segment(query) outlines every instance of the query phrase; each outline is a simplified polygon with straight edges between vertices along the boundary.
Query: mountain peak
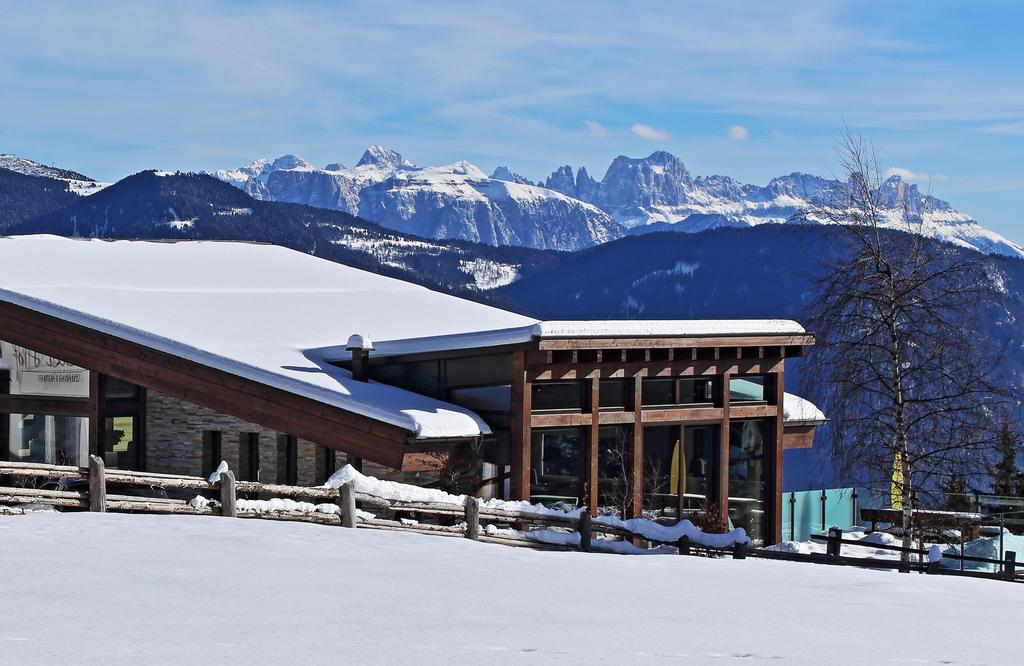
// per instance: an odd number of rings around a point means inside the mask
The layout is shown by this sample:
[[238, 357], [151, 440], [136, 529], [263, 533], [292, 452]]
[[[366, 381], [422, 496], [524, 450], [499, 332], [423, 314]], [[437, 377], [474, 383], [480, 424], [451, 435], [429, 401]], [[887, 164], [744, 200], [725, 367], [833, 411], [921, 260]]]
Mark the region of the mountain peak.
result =
[[404, 164], [402, 157], [399, 153], [390, 149], [377, 145], [371, 145], [363, 154], [356, 166], [358, 167], [369, 165], [375, 166], [383, 168], [396, 169]]
[[299, 157], [293, 154], [285, 154], [274, 160], [270, 165], [268, 171], [273, 171], [300, 168], [311, 168], [311, 164]]
[[497, 166], [494, 170], [490, 177], [492, 179], [523, 184], [533, 185], [533, 183], [521, 175], [510, 170], [508, 166]]

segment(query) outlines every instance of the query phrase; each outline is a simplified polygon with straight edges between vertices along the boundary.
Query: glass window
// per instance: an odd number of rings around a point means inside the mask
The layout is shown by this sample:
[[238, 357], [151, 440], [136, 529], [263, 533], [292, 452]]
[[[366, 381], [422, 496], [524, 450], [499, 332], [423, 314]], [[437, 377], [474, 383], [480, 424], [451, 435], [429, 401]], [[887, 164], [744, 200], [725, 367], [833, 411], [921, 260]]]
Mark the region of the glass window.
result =
[[765, 401], [765, 376], [744, 376], [730, 378], [729, 389], [730, 402], [760, 402]]
[[88, 419], [83, 417], [34, 414], [3, 414], [0, 418], [8, 419], [8, 453], [11, 461], [75, 466], [87, 460], [88, 446]]
[[[684, 510], [700, 508], [706, 498], [713, 495], [718, 459], [719, 427], [711, 425], [681, 427], [675, 425], [647, 427], [644, 431], [644, 507], [651, 509], [679, 508], [680, 504]], [[680, 450], [680, 432], [682, 432], [682, 450]]]
[[680, 404], [701, 404], [712, 403], [714, 399], [713, 390], [713, 380], [709, 378], [697, 378], [695, 379], [683, 379], [679, 380], [680, 398]]
[[729, 457], [729, 515], [734, 527], [743, 527], [755, 543], [763, 543], [766, 533], [766, 503], [771, 485], [768, 478], [770, 467], [767, 455], [770, 447], [768, 434], [770, 419], [750, 419], [730, 422]]
[[610, 379], [612, 380], [600, 380], [599, 393], [599, 408], [616, 409], [624, 409], [630, 404], [633, 385], [633, 380]]
[[277, 442], [277, 482], [282, 484], [293, 485], [297, 484], [298, 475], [297, 454], [298, 445], [296, 437], [288, 435], [278, 435]]
[[643, 406], [659, 406], [676, 405], [676, 400], [675, 387], [676, 381], [672, 379], [643, 379], [641, 389], [641, 398]]
[[484, 386], [452, 389], [450, 393], [450, 401], [476, 411], [508, 412], [511, 408], [511, 384]]
[[632, 502], [632, 485], [630, 481], [632, 465], [632, 443], [627, 430], [619, 426], [599, 427], [598, 460], [598, 504], [602, 514], [610, 513], [620, 516], [627, 516]]
[[549, 505], [561, 502], [574, 506], [579, 505], [582, 497], [581, 477], [583, 469], [584, 451], [584, 431], [579, 428], [566, 429], [536, 430], [532, 431], [531, 474], [531, 501], [538, 502]]
[[0, 365], [7, 366], [7, 390], [10, 394], [61, 397], [89, 397], [89, 376], [88, 371], [56, 358], [45, 355], [26, 348], [0, 341]]
[[260, 458], [259, 439], [259, 433], [240, 433], [239, 452], [239, 480], [252, 481], [259, 481]]
[[139, 396], [139, 387], [133, 384], [108, 376], [103, 376], [102, 379], [104, 385], [102, 395], [109, 400], [136, 400]]
[[104, 418], [104, 462], [107, 467], [134, 470], [141, 470], [141, 445], [138, 439], [138, 418], [134, 416], [115, 416]]
[[532, 410], [542, 411], [547, 410], [582, 410], [584, 402], [583, 397], [585, 382], [573, 381], [546, 381], [532, 383]]
[[205, 431], [203, 434], [203, 463], [202, 476], [209, 477], [217, 468], [222, 460], [222, 433], [219, 431]]

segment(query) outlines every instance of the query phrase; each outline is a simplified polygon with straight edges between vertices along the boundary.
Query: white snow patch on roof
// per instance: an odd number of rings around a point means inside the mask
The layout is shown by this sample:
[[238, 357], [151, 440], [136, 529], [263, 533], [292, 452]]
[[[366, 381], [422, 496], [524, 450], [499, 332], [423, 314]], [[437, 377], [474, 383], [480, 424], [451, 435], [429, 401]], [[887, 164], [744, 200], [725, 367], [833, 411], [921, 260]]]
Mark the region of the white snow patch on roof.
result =
[[329, 364], [322, 350], [343, 343], [351, 333], [359, 332], [376, 339], [446, 335], [529, 325], [535, 320], [396, 280], [270, 245], [215, 242], [161, 242], [73, 240], [52, 236], [25, 236], [0, 239], [0, 298], [126, 339], [407, 429], [421, 438], [472, 436], [489, 433], [489, 427], [472, 411], [391, 386], [354, 381], [348, 371]]

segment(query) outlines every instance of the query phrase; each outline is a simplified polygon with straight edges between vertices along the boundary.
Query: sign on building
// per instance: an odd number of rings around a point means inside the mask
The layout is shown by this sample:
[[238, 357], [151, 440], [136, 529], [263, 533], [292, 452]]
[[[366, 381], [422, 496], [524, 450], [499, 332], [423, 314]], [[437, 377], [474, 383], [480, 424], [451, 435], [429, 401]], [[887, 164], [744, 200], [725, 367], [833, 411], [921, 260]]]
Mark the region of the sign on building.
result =
[[89, 374], [87, 370], [52, 357], [21, 347], [0, 341], [0, 368], [7, 366], [10, 376], [10, 394], [15, 395], [53, 396], [60, 397], [89, 397]]

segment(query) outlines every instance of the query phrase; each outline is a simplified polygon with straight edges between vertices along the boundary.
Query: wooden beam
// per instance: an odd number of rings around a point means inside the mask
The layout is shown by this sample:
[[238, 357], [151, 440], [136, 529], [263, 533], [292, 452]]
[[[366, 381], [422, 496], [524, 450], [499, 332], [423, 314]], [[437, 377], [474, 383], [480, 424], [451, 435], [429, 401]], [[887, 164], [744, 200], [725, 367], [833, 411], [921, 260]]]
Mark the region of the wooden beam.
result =
[[784, 373], [780, 370], [775, 376], [773, 400], [776, 406], [775, 428], [773, 440], [773, 467], [771, 495], [772, 514], [771, 531], [765, 543], [779, 543], [782, 539], [782, 499], [785, 429], [783, 409], [784, 393]]
[[[393, 468], [401, 467], [407, 434], [404, 429], [224, 371], [6, 302], [0, 302], [0, 338], [89, 369], [92, 375], [101, 372], [177, 398], [327, 446], [360, 455]], [[94, 453], [102, 449], [98, 401], [94, 408], [97, 431], [90, 433]]]
[[614, 348], [629, 349], [709, 347], [774, 346], [780, 345], [793, 346], [807, 346], [815, 344], [815, 336], [811, 334], [764, 335], [754, 335], [699, 337], [644, 337], [622, 338], [574, 338], [544, 339], [539, 341], [539, 350], [610, 349]]
[[727, 359], [695, 361], [605, 362], [589, 362], [576, 365], [563, 363], [557, 364], [541, 364], [528, 366], [529, 377], [534, 381], [555, 380], [568, 380], [588, 378], [597, 375], [604, 379], [619, 378], [630, 378], [638, 374], [648, 377], [691, 377], [712, 376], [728, 372], [735, 374], [766, 374], [775, 372], [782, 367], [783, 359], [776, 357], [759, 359]]
[[526, 351], [514, 351], [512, 363], [511, 406], [512, 418], [510, 438], [510, 492], [513, 499], [529, 501], [531, 493], [530, 480], [532, 447], [531, 422], [532, 382], [527, 375], [525, 361]]
[[102, 419], [102, 405], [100, 391], [100, 373], [91, 369], [89, 373], [90, 388], [89, 392], [88, 419], [89, 444], [88, 446], [90, 455], [97, 456], [102, 459], [104, 446], [102, 439], [103, 428]]
[[634, 379], [634, 387], [633, 404], [635, 417], [632, 431], [631, 464], [631, 480], [632, 496], [630, 504], [630, 517], [640, 517], [642, 513], [643, 469], [643, 421], [642, 394], [642, 378], [639, 374]]
[[721, 376], [720, 399], [722, 414], [720, 433], [720, 439], [719, 460], [717, 482], [717, 496], [716, 501], [723, 521], [728, 521], [729, 471], [730, 427], [730, 395], [729, 386], [731, 374], [727, 373]]
[[90, 416], [91, 399], [87, 398], [49, 398], [33, 396], [13, 395], [0, 395], [0, 413], [7, 414], [13, 413], [22, 414], [44, 414], [62, 416], [77, 416], [86, 417]]
[[589, 430], [589, 443], [585, 460], [584, 474], [586, 483], [586, 503], [591, 515], [598, 515], [599, 481], [599, 439], [601, 414], [600, 409], [600, 381], [597, 377], [591, 380], [590, 402], [591, 410], [591, 420]]

